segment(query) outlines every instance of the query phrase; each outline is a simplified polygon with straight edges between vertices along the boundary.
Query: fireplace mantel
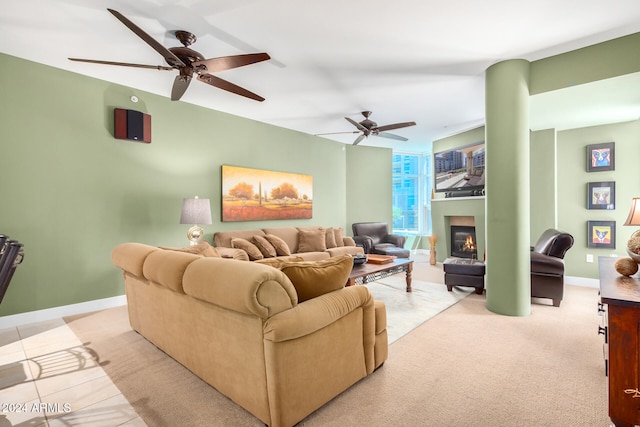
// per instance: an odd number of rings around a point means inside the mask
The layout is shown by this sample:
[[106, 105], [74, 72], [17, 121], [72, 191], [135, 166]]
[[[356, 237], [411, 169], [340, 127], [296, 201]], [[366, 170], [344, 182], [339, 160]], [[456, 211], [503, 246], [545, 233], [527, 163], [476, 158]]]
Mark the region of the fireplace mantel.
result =
[[436, 259], [439, 263], [443, 261], [451, 254], [450, 228], [451, 224], [464, 225], [471, 221], [476, 229], [476, 234], [478, 259], [483, 260], [486, 245], [485, 242], [485, 197], [462, 197], [460, 198], [433, 199], [431, 205], [432, 229], [433, 234], [438, 235], [438, 240], [436, 246]]

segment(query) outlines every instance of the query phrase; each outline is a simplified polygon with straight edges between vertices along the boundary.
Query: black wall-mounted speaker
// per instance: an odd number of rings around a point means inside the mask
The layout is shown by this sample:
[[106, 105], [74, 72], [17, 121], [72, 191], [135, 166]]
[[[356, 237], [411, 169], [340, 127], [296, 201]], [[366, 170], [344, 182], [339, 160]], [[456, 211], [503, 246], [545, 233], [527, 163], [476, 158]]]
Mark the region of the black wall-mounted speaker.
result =
[[127, 140], [147, 143], [151, 143], [151, 116], [147, 114], [138, 111], [116, 108], [114, 111], [114, 137], [118, 139], [123, 139]]

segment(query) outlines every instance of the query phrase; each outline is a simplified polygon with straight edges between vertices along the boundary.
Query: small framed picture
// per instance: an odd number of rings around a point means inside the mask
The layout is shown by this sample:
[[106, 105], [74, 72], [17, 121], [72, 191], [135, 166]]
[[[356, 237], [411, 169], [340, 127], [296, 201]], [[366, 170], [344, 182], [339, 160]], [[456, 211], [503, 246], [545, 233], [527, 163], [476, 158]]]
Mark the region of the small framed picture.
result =
[[611, 181], [606, 182], [588, 182], [588, 209], [593, 210], [615, 210], [615, 182]]
[[611, 171], [615, 170], [615, 145], [614, 141], [609, 143], [595, 144], [587, 146], [587, 172], [607, 171]]
[[615, 227], [615, 221], [588, 221], [587, 224], [588, 247], [593, 248], [608, 248], [615, 249], [616, 238]]

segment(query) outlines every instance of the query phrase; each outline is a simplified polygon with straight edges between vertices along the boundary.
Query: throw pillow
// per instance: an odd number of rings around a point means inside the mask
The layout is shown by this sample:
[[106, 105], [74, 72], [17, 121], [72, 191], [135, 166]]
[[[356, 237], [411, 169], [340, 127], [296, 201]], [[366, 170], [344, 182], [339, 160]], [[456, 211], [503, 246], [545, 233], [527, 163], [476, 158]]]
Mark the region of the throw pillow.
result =
[[287, 256], [291, 255], [290, 249], [284, 240], [279, 237], [272, 234], [266, 234], [265, 237], [273, 246], [275, 248], [277, 255], [282, 256]]
[[266, 259], [267, 258], [276, 257], [277, 253], [273, 245], [263, 236], [255, 235], [253, 238], [253, 242], [257, 247]]
[[318, 261], [308, 261], [288, 263], [283, 264], [280, 269], [291, 281], [297, 291], [299, 303], [335, 290], [341, 289], [345, 286], [353, 266], [353, 258], [349, 254]]
[[335, 235], [333, 229], [334, 228], [327, 228], [326, 230], [325, 237], [326, 249], [338, 247], [337, 246], [335, 239]]
[[325, 228], [320, 228], [312, 230], [298, 229], [298, 252], [322, 252], [326, 251]]
[[252, 243], [245, 239], [239, 238], [233, 238], [231, 241], [232, 248], [243, 249], [248, 255], [250, 260], [254, 260], [263, 259], [264, 257], [258, 248]]
[[343, 229], [341, 228], [333, 228], [334, 235], [336, 244], [337, 247], [341, 247], [344, 246], [343, 235]]
[[159, 247], [162, 249], [190, 253], [206, 257], [221, 257], [217, 249], [212, 247], [208, 242], [204, 241], [198, 244], [182, 248], [163, 247]]

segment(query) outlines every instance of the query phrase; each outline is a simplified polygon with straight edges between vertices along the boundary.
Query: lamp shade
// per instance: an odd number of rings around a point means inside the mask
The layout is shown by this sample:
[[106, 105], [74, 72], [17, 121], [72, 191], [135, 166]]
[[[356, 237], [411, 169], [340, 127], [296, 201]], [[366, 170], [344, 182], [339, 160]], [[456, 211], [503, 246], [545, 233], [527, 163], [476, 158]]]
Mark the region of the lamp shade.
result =
[[210, 204], [210, 199], [201, 199], [196, 196], [195, 198], [184, 198], [182, 208], [180, 220], [180, 224], [212, 224], [212, 220]]
[[640, 198], [633, 198], [631, 208], [629, 212], [628, 216], [624, 224], [625, 226], [630, 225], [640, 225]]

